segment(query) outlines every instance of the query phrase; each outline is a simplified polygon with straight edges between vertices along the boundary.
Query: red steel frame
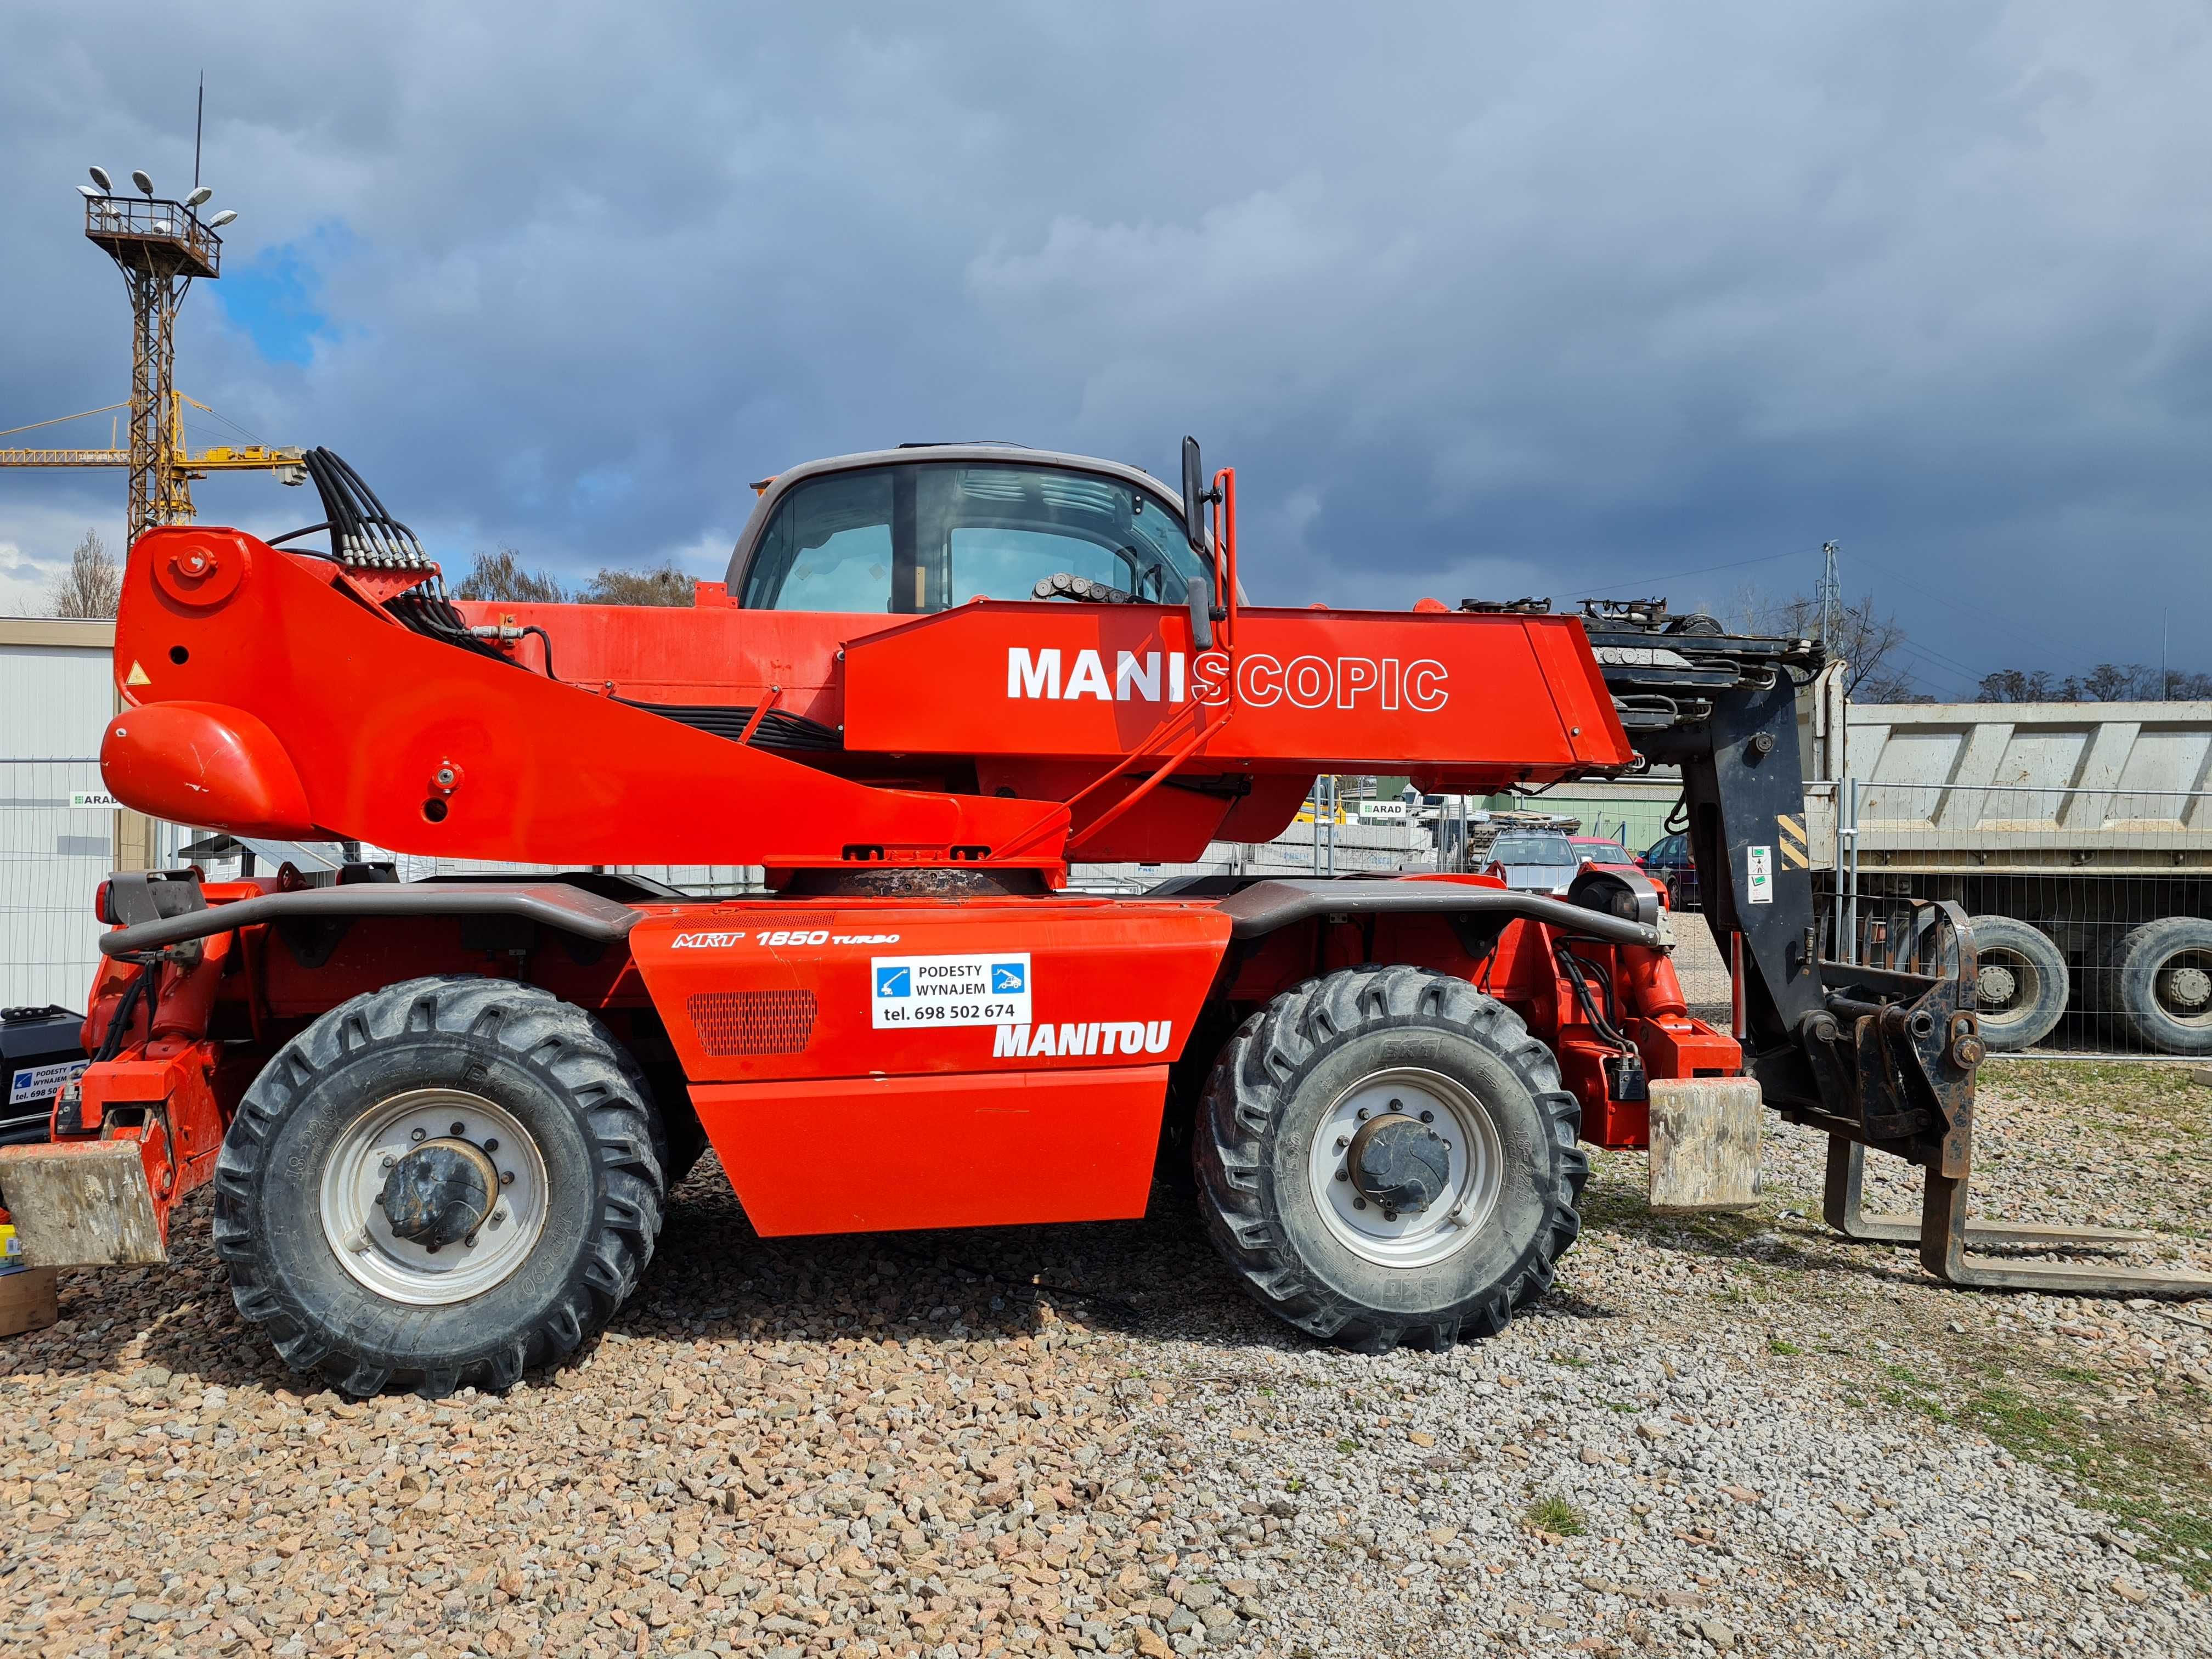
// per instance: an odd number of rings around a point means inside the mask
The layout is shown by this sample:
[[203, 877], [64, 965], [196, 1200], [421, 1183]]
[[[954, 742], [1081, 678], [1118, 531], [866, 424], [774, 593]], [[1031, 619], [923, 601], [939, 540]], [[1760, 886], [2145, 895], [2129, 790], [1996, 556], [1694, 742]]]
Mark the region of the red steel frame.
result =
[[[239, 927], [158, 967], [110, 960], [95, 983], [85, 1041], [100, 1047], [136, 975], [157, 975], [108, 1058], [91, 1066], [63, 1138], [137, 1140], [159, 1217], [210, 1174], [225, 1124], [255, 1071], [282, 1042], [349, 996], [424, 973], [490, 972], [525, 977], [601, 1016], [641, 1057], [673, 1066], [755, 1224], [766, 1234], [1137, 1216], [1144, 1209], [1170, 1073], [1209, 1006], [1244, 1012], [1317, 973], [1369, 961], [1417, 963], [1468, 977], [1516, 1009], [1558, 1055], [1594, 1142], [1642, 1145], [1644, 1108], [1608, 1093], [1607, 1055], [1556, 964], [1552, 930], [1516, 920], [1479, 961], [1442, 916], [1394, 914], [1310, 921], [1232, 949], [1229, 918], [1211, 899], [1103, 900], [1060, 894], [1072, 854], [1102, 860], [1193, 859], [1211, 838], [1267, 839], [1287, 824], [1319, 771], [1406, 771], [1428, 787], [1487, 791], [1628, 765], [1633, 756], [1578, 623], [1556, 617], [1247, 607], [1237, 604], [1234, 475], [1221, 474], [1214, 522], [1222, 614], [1206, 649], [1176, 608], [977, 602], [922, 617], [538, 605], [464, 606], [469, 619], [546, 627], [565, 678], [412, 633], [380, 606], [395, 580], [272, 548], [240, 532], [174, 526], [142, 537], [126, 568], [115, 659], [125, 702], [101, 751], [110, 788], [146, 813], [264, 836], [359, 839], [405, 852], [545, 863], [758, 863], [786, 893], [732, 902], [644, 902], [624, 950], [487, 947], [455, 918], [362, 918], [313, 963], [267, 926]], [[1739, 1045], [1690, 1017], [1662, 951], [1584, 941], [1653, 1077], [1736, 1074]], [[889, 1029], [876, 1022], [871, 975], [897, 958], [1021, 963], [1025, 1019]], [[1030, 872], [1042, 893], [940, 899], [802, 896], [799, 875], [887, 865]], [[791, 1180], [779, 1127], [834, 1106], [842, 1133], [836, 1190]], [[842, 732], [842, 750], [798, 759], [757, 740], [769, 705]], [[750, 708], [739, 743], [693, 729], [633, 703]], [[205, 887], [213, 906], [277, 890], [282, 876]]]

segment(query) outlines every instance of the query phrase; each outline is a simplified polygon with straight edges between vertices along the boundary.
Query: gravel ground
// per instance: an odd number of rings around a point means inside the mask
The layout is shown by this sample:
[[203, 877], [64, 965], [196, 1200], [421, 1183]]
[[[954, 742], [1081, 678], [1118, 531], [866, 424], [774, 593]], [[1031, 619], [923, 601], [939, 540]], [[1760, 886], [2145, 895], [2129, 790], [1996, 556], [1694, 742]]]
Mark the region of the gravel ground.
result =
[[[1500, 1340], [1441, 1354], [1345, 1355], [1298, 1340], [1239, 1298], [1188, 1220], [854, 1240], [756, 1240], [711, 1159], [681, 1190], [645, 1289], [583, 1362], [496, 1398], [343, 1400], [303, 1393], [232, 1311], [197, 1201], [181, 1217], [172, 1267], [64, 1277], [61, 1325], [0, 1343], [0, 1501], [12, 1522], [0, 1560], [0, 1649], [46, 1654], [913, 1652], [967, 1659], [995, 1650], [1470, 1655], [1519, 1647], [1598, 1653], [2169, 1655], [2212, 1650], [2212, 1480], [2203, 1410], [2212, 1393], [2212, 1309], [1944, 1291], [1905, 1252], [1842, 1244], [1817, 1223], [1818, 1144], [1788, 1130], [1770, 1139], [1765, 1202], [1751, 1217], [1654, 1219], [1642, 1210], [1642, 1157], [1603, 1154], [1556, 1293]], [[2171, 1069], [2005, 1065], [1987, 1074], [1988, 1198], [2009, 1213], [2160, 1227], [2162, 1250], [2212, 1268], [2203, 1234], [2212, 1097]]]

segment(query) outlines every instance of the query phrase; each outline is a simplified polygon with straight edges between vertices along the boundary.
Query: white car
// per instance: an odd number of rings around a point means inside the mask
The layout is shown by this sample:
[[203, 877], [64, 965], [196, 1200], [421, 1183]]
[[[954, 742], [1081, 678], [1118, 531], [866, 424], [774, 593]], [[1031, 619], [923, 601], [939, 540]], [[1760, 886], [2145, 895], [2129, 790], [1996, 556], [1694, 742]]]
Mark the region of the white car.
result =
[[1501, 834], [1492, 844], [1485, 873], [1502, 878], [1511, 890], [1565, 896], [1583, 863], [1569, 836], [1557, 831], [1516, 831]]

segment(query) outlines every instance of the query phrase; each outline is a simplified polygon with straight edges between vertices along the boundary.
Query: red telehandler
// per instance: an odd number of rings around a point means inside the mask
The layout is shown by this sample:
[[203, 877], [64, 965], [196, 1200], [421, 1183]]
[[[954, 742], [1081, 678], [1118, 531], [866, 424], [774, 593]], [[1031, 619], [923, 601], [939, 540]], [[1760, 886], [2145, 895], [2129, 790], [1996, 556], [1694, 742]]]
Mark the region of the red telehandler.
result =
[[[679, 610], [453, 602], [415, 538], [337, 456], [309, 454], [325, 521], [273, 542], [213, 527], [155, 529], [130, 554], [114, 654], [124, 702], [101, 750], [109, 788], [139, 811], [244, 835], [568, 868], [553, 875], [396, 881], [389, 864], [210, 883], [189, 872], [115, 874], [98, 894], [104, 957], [85, 1026], [91, 1066], [57, 1098], [51, 1145], [0, 1152], [0, 1189], [33, 1264], [161, 1261], [176, 1203], [204, 1183], [237, 1304], [293, 1364], [349, 1393], [501, 1386], [576, 1349], [632, 1292], [653, 1254], [669, 1188], [711, 1144], [757, 1231], [776, 1235], [1138, 1217], [1164, 1154], [1189, 1161], [1209, 1233], [1253, 1296], [1304, 1332], [1371, 1348], [1493, 1333], [1545, 1289], [1576, 1231], [1587, 1143], [1664, 1153], [1674, 1198], [1699, 1197], [1700, 1152], [1756, 1129], [1761, 1103], [1832, 1135], [1831, 1218], [1864, 1237], [1910, 1235], [1952, 1280], [2143, 1290], [2114, 1269], [1996, 1267], [1965, 1255], [1977, 1038], [1972, 938], [1954, 906], [1912, 904], [1865, 964], [1825, 952], [1808, 869], [1793, 689], [1820, 661], [1810, 641], [1741, 638], [1653, 602], [1557, 616], [1534, 602], [1394, 611], [1252, 607], [1237, 586], [1234, 475], [1207, 476], [1187, 441], [1181, 495], [1133, 468], [1002, 446], [921, 446], [807, 465], [766, 483], [723, 582]], [[1522, 893], [1477, 875], [1170, 881], [1138, 898], [1071, 895], [1069, 861], [1192, 861], [1210, 840], [1266, 841], [1289, 824], [1319, 773], [1407, 773], [1425, 788], [1484, 793], [1641, 769], [1676, 764], [1712, 925], [1737, 950], [1735, 1032], [1690, 1017], [1671, 962], [1667, 893], [1634, 868], [1588, 867], [1564, 896]], [[1858, 1213], [1859, 1156], [1869, 1146], [1927, 1167], [1925, 1212], [1910, 1229]], [[763, 866], [768, 891], [738, 900], [694, 897], [602, 866], [692, 862]]]

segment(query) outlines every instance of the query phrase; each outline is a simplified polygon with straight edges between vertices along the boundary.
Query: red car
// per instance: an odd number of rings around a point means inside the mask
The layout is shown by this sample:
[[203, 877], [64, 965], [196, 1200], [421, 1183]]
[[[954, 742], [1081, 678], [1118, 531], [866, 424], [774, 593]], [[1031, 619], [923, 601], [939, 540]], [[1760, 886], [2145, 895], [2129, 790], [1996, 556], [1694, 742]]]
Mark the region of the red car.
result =
[[1640, 869], [1644, 867], [1644, 860], [1641, 855], [1632, 852], [1616, 840], [1594, 837], [1576, 836], [1569, 838], [1581, 864], [1620, 865]]

